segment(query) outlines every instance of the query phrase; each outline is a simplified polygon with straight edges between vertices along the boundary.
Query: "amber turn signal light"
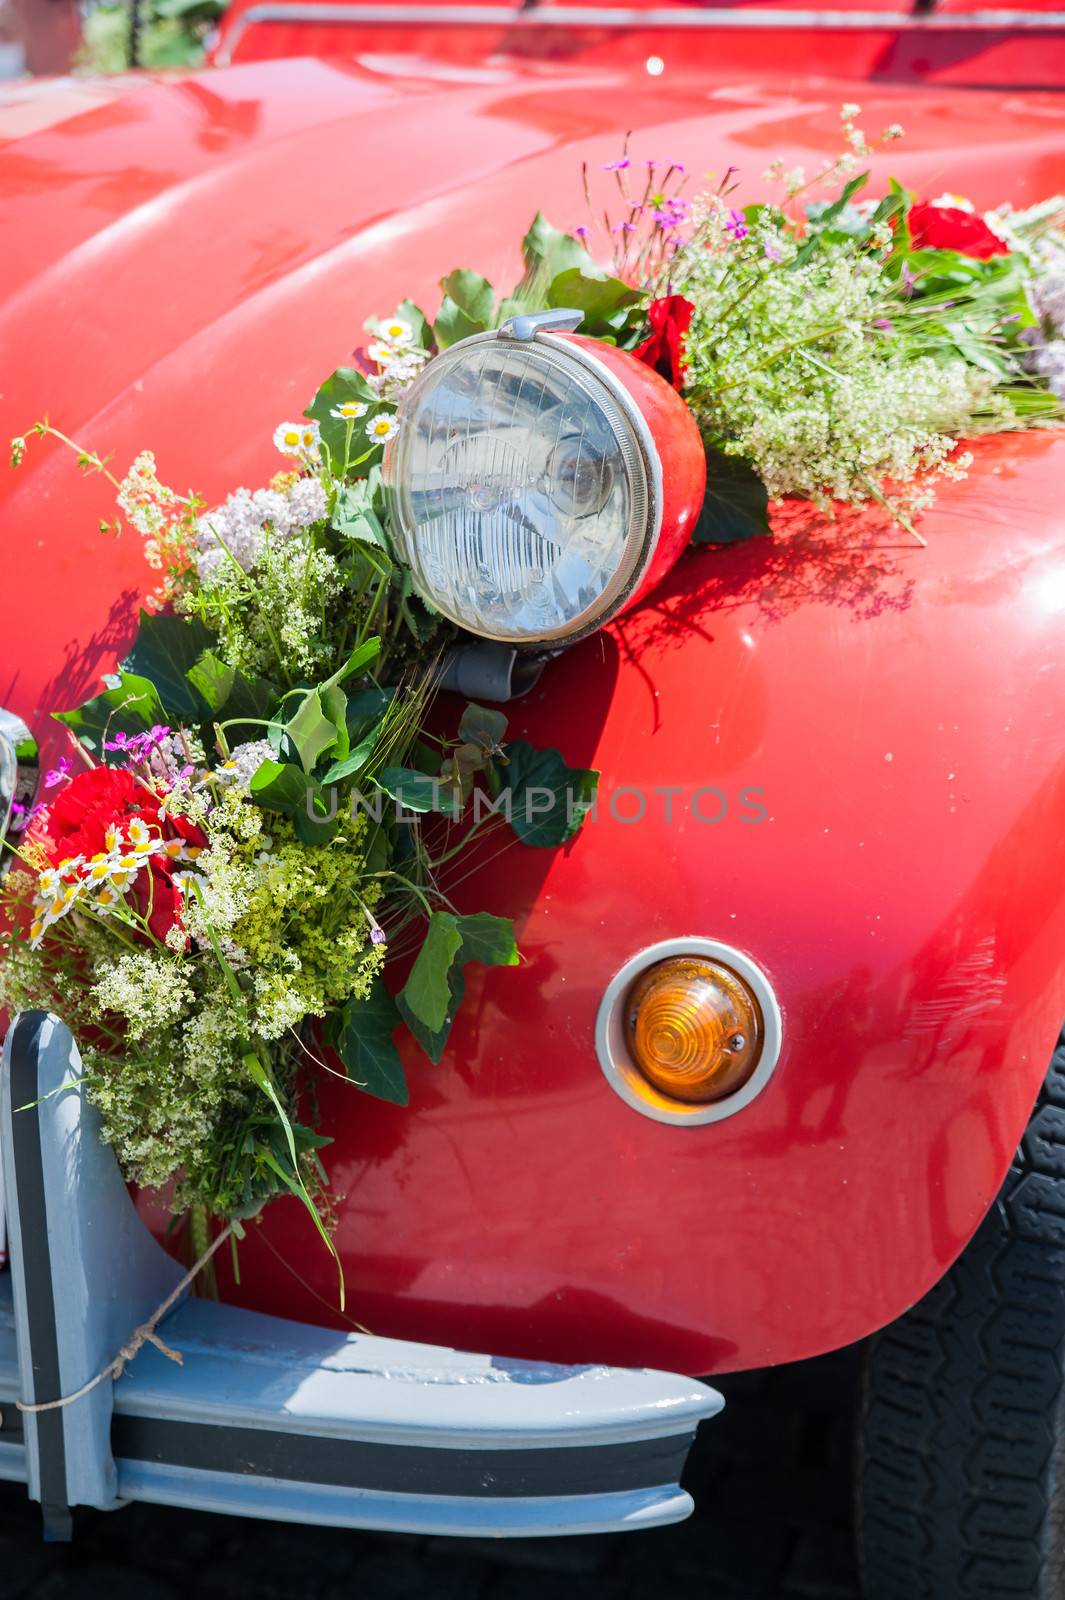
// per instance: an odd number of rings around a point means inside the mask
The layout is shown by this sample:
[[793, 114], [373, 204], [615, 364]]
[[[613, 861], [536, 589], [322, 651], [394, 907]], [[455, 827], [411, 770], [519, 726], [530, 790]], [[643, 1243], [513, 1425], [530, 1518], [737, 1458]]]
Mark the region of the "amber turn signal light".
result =
[[671, 1099], [688, 1103], [711, 1103], [727, 1098], [746, 1084], [755, 1072], [765, 1042], [762, 1010], [748, 985], [727, 966], [706, 958], [679, 956], [664, 960], [648, 968], [635, 982], [628, 996], [626, 1028], [631, 1060], [650, 1085]]

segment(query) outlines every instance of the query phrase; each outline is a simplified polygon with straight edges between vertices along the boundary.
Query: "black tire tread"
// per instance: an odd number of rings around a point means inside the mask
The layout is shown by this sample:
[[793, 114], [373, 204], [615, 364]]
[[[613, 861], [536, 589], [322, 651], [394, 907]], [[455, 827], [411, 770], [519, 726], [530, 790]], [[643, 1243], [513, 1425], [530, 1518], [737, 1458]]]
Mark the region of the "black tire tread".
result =
[[870, 1341], [862, 1386], [856, 1483], [859, 1548], [866, 1600], [1065, 1600], [1065, 1079], [1065, 1032], [1002, 1191], [977, 1234], [950, 1271], [917, 1306]]

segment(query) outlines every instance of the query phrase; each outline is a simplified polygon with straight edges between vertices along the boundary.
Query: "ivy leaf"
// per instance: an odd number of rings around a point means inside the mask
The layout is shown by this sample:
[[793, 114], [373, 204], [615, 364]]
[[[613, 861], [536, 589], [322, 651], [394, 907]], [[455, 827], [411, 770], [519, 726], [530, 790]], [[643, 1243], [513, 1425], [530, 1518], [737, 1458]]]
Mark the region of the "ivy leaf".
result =
[[457, 814], [455, 799], [440, 778], [408, 768], [387, 768], [377, 776], [376, 781], [383, 790], [397, 800], [407, 811], [420, 813], [439, 812], [454, 818]]
[[745, 459], [726, 455], [711, 448], [708, 452], [708, 471], [706, 495], [700, 515], [692, 534], [692, 542], [698, 544], [729, 544], [772, 532], [768, 516], [768, 495], [764, 484], [752, 464]]
[[[429, 929], [406, 985], [397, 998], [398, 1010], [433, 1063], [439, 1062], [465, 988], [464, 966], [469, 960], [476, 960], [489, 965], [516, 965], [519, 959], [511, 921], [484, 913], [460, 917], [439, 911], [430, 918]], [[413, 992], [410, 985], [418, 974]]]
[[401, 994], [404, 1009], [433, 1032], [440, 1029], [447, 1014], [450, 998], [448, 977], [453, 961], [462, 947], [463, 941], [456, 916], [445, 912], [435, 912], [430, 917], [425, 937]]
[[487, 965], [518, 965], [519, 955], [511, 920], [482, 912], [458, 917], [458, 927], [462, 937], [462, 963], [475, 960]]
[[293, 815], [305, 806], [309, 786], [306, 774], [294, 764], [268, 760], [262, 763], [251, 778], [249, 788], [250, 795], [261, 808], [287, 815]]
[[368, 995], [362, 1000], [348, 1000], [330, 1024], [330, 1042], [343, 1061], [349, 1079], [365, 1092], [396, 1105], [405, 1106], [409, 1103], [409, 1092], [402, 1064], [393, 1041], [394, 1032], [401, 1020], [397, 1006], [378, 975], [373, 981]]
[[505, 734], [508, 723], [507, 717], [497, 709], [484, 707], [471, 703], [466, 706], [460, 721], [458, 732], [460, 740], [480, 746], [489, 753], [500, 745]]
[[442, 350], [465, 338], [487, 330], [492, 326], [495, 304], [495, 292], [491, 284], [480, 275], [466, 269], [456, 269], [440, 282], [445, 296], [433, 327], [437, 345]]
[[539, 847], [563, 845], [576, 835], [595, 800], [599, 776], [598, 771], [569, 767], [557, 749], [536, 747], [526, 741], [513, 741], [502, 747], [501, 757], [491, 768], [499, 786], [497, 807], [508, 819], [515, 833], [527, 845]]
[[323, 786], [334, 785], [360, 771], [365, 765], [371, 755], [384, 727], [384, 717], [372, 724], [346, 756], [335, 760], [319, 780]]
[[318, 846], [328, 843], [336, 834], [341, 824], [341, 809], [334, 794], [328, 795], [312, 778], [306, 784], [303, 803], [292, 814], [296, 837], [304, 844]]
[[580, 267], [593, 275], [597, 271], [594, 261], [579, 239], [550, 224], [542, 211], [537, 211], [521, 244], [521, 258], [525, 263], [525, 275], [515, 291], [515, 298], [520, 298], [524, 286], [534, 282], [548, 283], [571, 267]]
[[268, 730], [269, 741], [276, 752], [280, 752], [285, 741], [296, 753], [305, 772], [310, 773], [323, 755], [336, 748], [341, 758], [346, 757], [349, 749], [346, 719], [347, 698], [338, 687], [345, 679], [365, 667], [380, 653], [381, 639], [375, 635], [356, 649], [336, 672], [321, 684], [307, 691], [293, 691], [282, 703], [282, 707], [299, 693], [301, 697], [295, 709], [285, 722], [279, 721], [280, 711]]
[[117, 675], [118, 683], [70, 711], [53, 713], [54, 718], [72, 731], [80, 742], [110, 764], [123, 761], [123, 752], [103, 751], [104, 737], [113, 738], [116, 733], [137, 734], [166, 721], [166, 715], [154, 682], [133, 673], [123, 672]]
[[201, 698], [212, 716], [216, 716], [225, 708], [227, 719], [254, 722], [266, 719], [268, 713], [281, 696], [276, 686], [259, 677], [249, 678], [225, 663], [214, 652], [207, 650], [186, 674], [191, 686]]
[[557, 274], [550, 283], [546, 296], [549, 307], [578, 309], [585, 312], [581, 332], [595, 335], [614, 331], [624, 323], [629, 309], [639, 303], [642, 294], [620, 280], [586, 266], [573, 266]]
[[167, 716], [175, 721], [200, 722], [203, 710], [187, 677], [188, 671], [203, 653], [217, 641], [199, 617], [184, 618], [171, 614], [151, 615], [141, 610], [137, 637], [124, 665], [124, 671], [153, 682]]

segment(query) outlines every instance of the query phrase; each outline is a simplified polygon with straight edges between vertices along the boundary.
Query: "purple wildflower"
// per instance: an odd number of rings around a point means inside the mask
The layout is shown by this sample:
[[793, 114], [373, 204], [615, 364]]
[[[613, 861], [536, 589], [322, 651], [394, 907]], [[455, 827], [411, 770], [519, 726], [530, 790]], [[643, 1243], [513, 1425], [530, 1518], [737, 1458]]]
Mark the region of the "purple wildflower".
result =
[[575, 236], [581, 239], [587, 239], [590, 235], [590, 231], [586, 225], [579, 225], [574, 230]]
[[893, 333], [893, 324], [890, 319], [883, 317], [874, 319], [873, 325], [879, 329], [887, 333]]
[[51, 788], [56, 786], [68, 777], [72, 767], [72, 759], [64, 756], [59, 758], [57, 766], [46, 772], [44, 779], [44, 788]]
[[903, 286], [906, 295], [911, 295], [915, 288], [917, 280], [914, 274], [908, 264], [903, 264], [901, 279]]
[[763, 253], [766, 258], [773, 262], [778, 263], [783, 260], [783, 252], [779, 246], [772, 240], [766, 240], [763, 246]]
[[629, 158], [622, 158], [603, 164], [602, 170], [607, 171], [621, 171], [627, 169], [631, 164]]
[[636, 231], [636, 224], [630, 221], [625, 221], [617, 223], [613, 226], [612, 231], [615, 235], [624, 232], [630, 233]]
[[131, 741], [129, 737], [124, 731], [118, 731], [111, 740], [104, 740], [104, 749], [112, 751], [119, 750], [125, 750]]
[[742, 241], [750, 231], [743, 214], [734, 208], [730, 208], [728, 220], [724, 223], [724, 231], [730, 234], [736, 242]]

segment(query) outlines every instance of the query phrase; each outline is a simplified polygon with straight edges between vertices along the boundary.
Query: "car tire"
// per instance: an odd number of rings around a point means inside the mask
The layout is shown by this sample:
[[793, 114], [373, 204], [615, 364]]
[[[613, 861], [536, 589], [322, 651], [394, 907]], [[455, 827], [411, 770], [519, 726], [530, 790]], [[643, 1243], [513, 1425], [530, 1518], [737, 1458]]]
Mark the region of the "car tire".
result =
[[865, 1600], [1065, 1600], [1065, 1036], [1063, 1032], [1030, 1123], [995, 1204], [957, 1263], [918, 1305], [870, 1341], [865, 1361], [857, 1438], [856, 1521]]

